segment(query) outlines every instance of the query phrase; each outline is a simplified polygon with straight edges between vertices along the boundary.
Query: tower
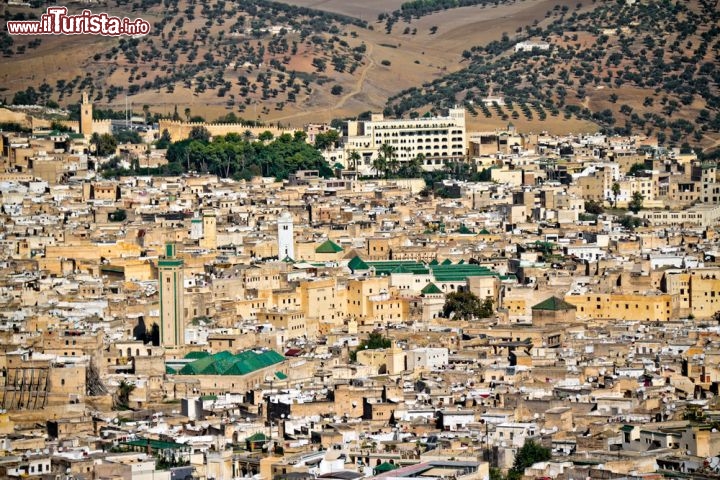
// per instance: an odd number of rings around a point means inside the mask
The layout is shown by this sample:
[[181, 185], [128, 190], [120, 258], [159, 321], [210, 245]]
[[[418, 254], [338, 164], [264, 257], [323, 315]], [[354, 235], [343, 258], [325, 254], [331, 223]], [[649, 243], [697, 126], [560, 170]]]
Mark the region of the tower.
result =
[[203, 233], [203, 237], [200, 243], [200, 247], [208, 249], [217, 249], [217, 232], [216, 217], [214, 212], [203, 212], [203, 225], [202, 229]]
[[278, 259], [283, 260], [286, 258], [294, 259], [294, 245], [293, 222], [293, 218], [291, 213], [287, 211], [283, 211], [278, 218]]
[[190, 239], [195, 240], [200, 240], [203, 235], [203, 220], [198, 218], [193, 218], [191, 221]]
[[88, 136], [92, 135], [93, 131], [92, 125], [93, 123], [93, 106], [89, 99], [87, 92], [83, 92], [81, 97], [80, 114], [80, 118], [79, 129], [81, 134]]
[[183, 259], [175, 259], [175, 244], [167, 244], [165, 250], [165, 258], [158, 261], [159, 288], [160, 300], [160, 333], [161, 345], [165, 347], [180, 346], [184, 344], [184, 292]]

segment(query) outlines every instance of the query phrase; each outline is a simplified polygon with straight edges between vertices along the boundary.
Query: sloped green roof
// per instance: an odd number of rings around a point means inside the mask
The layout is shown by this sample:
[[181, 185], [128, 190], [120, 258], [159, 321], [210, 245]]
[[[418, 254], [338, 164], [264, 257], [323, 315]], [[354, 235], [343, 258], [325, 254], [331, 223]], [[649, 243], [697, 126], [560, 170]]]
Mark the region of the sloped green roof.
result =
[[405, 267], [405, 266], [401, 264], [394, 269], [393, 269], [391, 273], [413, 273], [411, 269]]
[[391, 471], [399, 468], [399, 465], [395, 464], [392, 464], [388, 462], [384, 462], [374, 468], [374, 473], [382, 473]]
[[190, 449], [189, 445], [166, 441], [164, 441], [139, 437], [138, 439], [124, 442], [120, 442], [124, 445], [147, 448], [148, 446], [152, 450], [156, 451], [172, 449]]
[[487, 229], [483, 228], [484, 229], [480, 230], [479, 234], [482, 235], [489, 235], [490, 233]]
[[198, 359], [207, 357], [211, 354], [205, 351], [192, 351], [194, 352], [189, 352], [185, 357], [185, 359]]
[[458, 282], [462, 281], [468, 277], [487, 276], [499, 276], [498, 273], [483, 266], [475, 264], [444, 264], [431, 267], [432, 272], [436, 282]]
[[465, 264], [465, 263], [464, 259], [462, 259], [456, 264], [461, 265]]
[[335, 253], [342, 252], [344, 249], [332, 241], [333, 240], [328, 239], [323, 243], [315, 249], [315, 253]]
[[282, 262], [289, 263], [295, 263], [293, 259], [288, 256], [286, 256], [282, 261]]
[[459, 282], [468, 277], [483, 276], [495, 276], [500, 277], [498, 273], [483, 266], [475, 264], [459, 263], [454, 265], [449, 259], [440, 264], [435, 260], [426, 266], [420, 262], [403, 260], [397, 260], [395, 261], [373, 261], [367, 262], [367, 265], [375, 269], [377, 275], [389, 275], [392, 273], [412, 273], [416, 275], [420, 275], [432, 273], [436, 282]]
[[287, 375], [282, 372], [279, 371], [275, 373], [275, 375], [278, 379], [283, 380], [287, 379], [288, 378]]
[[441, 294], [443, 293], [435, 284], [431, 282], [426, 285], [421, 291], [421, 293], [426, 295], [431, 294]]
[[575, 306], [555, 296], [553, 296], [539, 303], [532, 307], [532, 310], [562, 311], [565, 310], [576, 310]]
[[363, 270], [369, 270], [369, 265], [365, 262], [358, 256], [355, 256], [349, 261], [348, 266], [352, 271]]
[[383, 261], [367, 262], [368, 267], [374, 268], [376, 275], [389, 275], [392, 273], [404, 273], [423, 274], [427, 274], [430, 272], [424, 264], [410, 260], [397, 260], [393, 261]]
[[452, 261], [450, 259], [446, 259], [439, 265], [452, 265]]
[[258, 353], [252, 350], [248, 350], [235, 355], [227, 351], [220, 352], [200, 358], [184, 366], [178, 373], [181, 375], [245, 375], [266, 367], [282, 362], [285, 357], [274, 351], [270, 350]]
[[268, 440], [268, 437], [261, 432], [258, 432], [247, 438], [246, 440], [250, 442], [263, 442]]
[[429, 264], [429, 265], [434, 266], [439, 264], [439, 263], [437, 259], [433, 259]]
[[465, 234], [474, 234], [474, 232], [468, 228], [463, 224], [457, 229], [452, 233]]

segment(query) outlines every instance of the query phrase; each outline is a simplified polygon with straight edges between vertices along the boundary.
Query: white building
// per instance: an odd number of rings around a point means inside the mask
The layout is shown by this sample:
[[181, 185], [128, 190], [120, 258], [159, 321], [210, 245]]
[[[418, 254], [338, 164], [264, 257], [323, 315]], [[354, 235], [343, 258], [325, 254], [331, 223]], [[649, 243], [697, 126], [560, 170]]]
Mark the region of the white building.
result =
[[437, 370], [448, 365], [449, 359], [448, 361], [449, 352], [447, 348], [431, 348], [417, 348], [407, 352], [407, 370], [413, 371], [416, 369]]
[[278, 218], [278, 257], [281, 261], [286, 258], [295, 259], [294, 249], [293, 218], [289, 211], [283, 211]]
[[362, 157], [356, 168], [361, 174], [368, 175], [377, 173], [372, 170], [372, 162], [378, 155], [383, 144], [387, 144], [395, 148], [395, 158], [401, 165], [409, 162], [420, 155], [425, 156], [422, 166], [423, 170], [433, 170], [442, 169], [445, 162], [453, 160], [461, 160], [465, 158], [467, 145], [466, 139], [465, 112], [464, 108], [454, 108], [449, 110], [448, 117], [435, 117], [407, 120], [403, 119], [387, 120], [380, 114], [373, 114], [370, 121], [347, 121], [347, 133], [344, 139], [345, 160], [350, 158], [349, 152], [356, 151]]
[[520, 42], [515, 45], [515, 53], [520, 51], [525, 52], [530, 52], [536, 49], [544, 51], [549, 50], [550, 44], [546, 42], [541, 42], [523, 41], [525, 42]]

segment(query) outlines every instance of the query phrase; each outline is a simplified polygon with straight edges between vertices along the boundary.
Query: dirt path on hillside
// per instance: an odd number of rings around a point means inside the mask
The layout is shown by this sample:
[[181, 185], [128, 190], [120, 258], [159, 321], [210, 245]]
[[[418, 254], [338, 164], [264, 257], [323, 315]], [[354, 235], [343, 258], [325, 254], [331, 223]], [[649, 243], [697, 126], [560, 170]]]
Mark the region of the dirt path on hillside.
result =
[[[337, 110], [343, 107], [348, 100], [354, 96], [362, 92], [363, 87], [368, 73], [376, 64], [372, 57], [373, 49], [373, 44], [367, 44], [367, 49], [366, 58], [368, 59], [368, 63], [363, 70], [355, 83], [352, 91], [344, 95], [331, 107], [323, 110]], [[305, 116], [313, 112], [311, 111], [303, 111], [280, 117], [273, 118], [274, 122], [282, 121]]]

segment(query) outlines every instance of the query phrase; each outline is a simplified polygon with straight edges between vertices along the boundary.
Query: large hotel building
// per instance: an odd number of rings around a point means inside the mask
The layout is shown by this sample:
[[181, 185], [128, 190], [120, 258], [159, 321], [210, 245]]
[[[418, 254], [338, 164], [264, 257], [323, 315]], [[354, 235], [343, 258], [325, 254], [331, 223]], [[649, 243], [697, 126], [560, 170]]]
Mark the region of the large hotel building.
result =
[[372, 161], [378, 154], [382, 145], [387, 143], [395, 148], [396, 159], [402, 164], [410, 161], [420, 155], [424, 156], [423, 169], [428, 170], [442, 169], [445, 162], [464, 159], [466, 155], [466, 141], [465, 110], [461, 108], [452, 108], [446, 117], [438, 117], [420, 118], [408, 120], [403, 119], [385, 120], [382, 114], [372, 114], [370, 121], [348, 121], [344, 144], [345, 159], [354, 150], [360, 154], [362, 159], [357, 166], [357, 170], [364, 174], [372, 173]]

